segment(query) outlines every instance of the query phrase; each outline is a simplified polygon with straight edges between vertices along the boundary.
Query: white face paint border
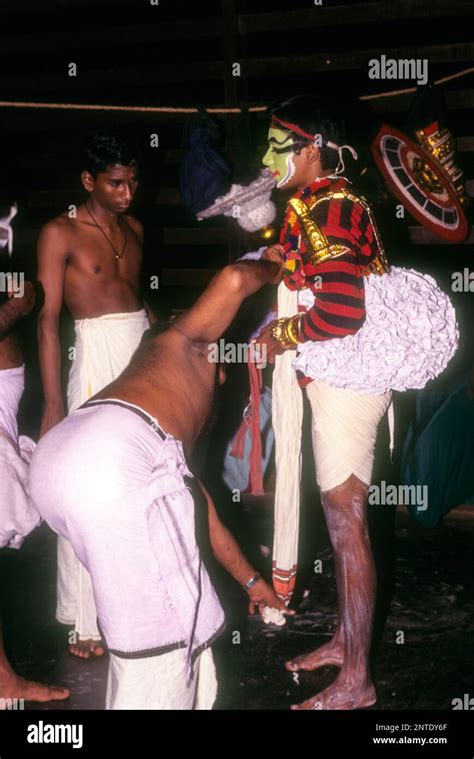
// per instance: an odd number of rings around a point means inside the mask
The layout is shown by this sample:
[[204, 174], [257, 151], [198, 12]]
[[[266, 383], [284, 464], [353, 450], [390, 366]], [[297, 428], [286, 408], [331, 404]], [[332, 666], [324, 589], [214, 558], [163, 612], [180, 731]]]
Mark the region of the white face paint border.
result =
[[283, 186], [288, 183], [294, 175], [296, 171], [296, 167], [294, 163], [293, 158], [294, 153], [290, 152], [287, 156], [285, 161], [287, 170], [283, 178], [277, 183], [276, 187], [279, 188]]

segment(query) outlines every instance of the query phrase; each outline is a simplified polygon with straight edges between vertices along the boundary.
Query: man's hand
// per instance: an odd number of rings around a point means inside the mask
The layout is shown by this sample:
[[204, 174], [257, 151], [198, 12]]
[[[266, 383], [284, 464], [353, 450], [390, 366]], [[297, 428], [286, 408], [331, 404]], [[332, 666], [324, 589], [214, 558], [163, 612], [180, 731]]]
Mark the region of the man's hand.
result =
[[8, 291], [8, 296], [15, 305], [18, 310], [18, 314], [22, 317], [27, 315], [34, 308], [36, 301], [36, 295], [34, 285], [29, 281], [24, 281], [24, 293], [22, 297], [16, 297], [12, 289]]
[[271, 330], [273, 323], [273, 322], [266, 326], [255, 340], [255, 343], [259, 345], [257, 346], [266, 345], [266, 358], [269, 363], [274, 363], [276, 356], [284, 353], [284, 348], [272, 337]]
[[284, 252], [284, 247], [280, 244], [277, 244], [267, 247], [261, 256], [261, 260], [271, 261], [278, 264], [280, 268], [278, 272], [275, 276], [273, 280], [271, 280], [270, 284], [280, 284], [285, 266], [285, 263], [283, 258]]
[[45, 411], [44, 411], [41, 423], [39, 436], [40, 438], [48, 432], [53, 427], [64, 419], [65, 415], [64, 407], [62, 401], [56, 405], [46, 407]]
[[283, 602], [278, 597], [271, 586], [261, 577], [251, 588], [246, 591], [249, 597], [249, 611], [251, 615], [256, 611], [257, 607], [262, 619], [265, 606], [277, 609], [287, 615], [293, 616], [295, 612], [287, 608]]

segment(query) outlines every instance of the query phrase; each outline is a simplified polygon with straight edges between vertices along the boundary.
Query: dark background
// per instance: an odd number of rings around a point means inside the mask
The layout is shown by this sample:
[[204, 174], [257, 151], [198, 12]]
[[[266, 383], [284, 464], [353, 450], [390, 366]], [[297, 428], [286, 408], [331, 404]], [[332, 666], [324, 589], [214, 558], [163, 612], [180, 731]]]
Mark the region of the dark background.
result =
[[[369, 139], [382, 121], [403, 128], [412, 94], [369, 101], [363, 114], [354, 104], [357, 96], [409, 87], [413, 82], [368, 79], [368, 61], [373, 57], [428, 57], [430, 80], [468, 67], [473, 58], [472, 25], [474, 6], [471, 1], [409, 0], [358, 2], [325, 1], [320, 7], [298, 0], [286, 3], [239, 0], [194, 3], [162, 0], [154, 7], [149, 0], [32, 0], [27, 5], [5, 0], [0, 5], [0, 101], [183, 107], [239, 107], [243, 113], [216, 116], [224, 137], [223, 147], [241, 175], [257, 172], [264, 149], [268, 120], [263, 113], [247, 113], [247, 108], [272, 102], [304, 91], [331, 97], [346, 108], [350, 139], [361, 151], [361, 163], [370, 167], [367, 177], [374, 179], [377, 172], [368, 156]], [[16, 266], [34, 277], [36, 240], [42, 224], [72, 203], [81, 203], [79, 148], [87, 131], [106, 126], [128, 126], [139, 136], [144, 156], [142, 180], [132, 211], [144, 221], [146, 234], [144, 282], [152, 275], [160, 276], [160, 290], [148, 294], [160, 315], [189, 306], [216, 270], [241, 253], [263, 244], [261, 238], [243, 233], [232, 220], [220, 218], [199, 223], [181, 204], [178, 181], [184, 131], [194, 114], [162, 114], [0, 107], [0, 203], [19, 202], [19, 212], [14, 222]], [[444, 288], [450, 290], [451, 274], [469, 264], [472, 254], [472, 236], [460, 246], [447, 245], [432, 237], [406, 214], [405, 219], [395, 219], [396, 202], [381, 188], [380, 178], [364, 189], [371, 195], [390, 261], [433, 273]], [[470, 192], [474, 176], [474, 140], [471, 129], [474, 108], [473, 73], [444, 86], [449, 125], [458, 140], [458, 163], [464, 167]], [[31, 433], [37, 430], [41, 404], [41, 387], [30, 381], [22, 415]], [[30, 379], [37, 380], [34, 313], [23, 323]], [[470, 320], [470, 293], [454, 296], [462, 320]], [[66, 317], [63, 324], [65, 346], [72, 344], [71, 326]], [[159, 148], [150, 148], [150, 133], [159, 134]], [[232, 63], [241, 63], [241, 77], [232, 76]], [[67, 76], [70, 62], [77, 64], [77, 77]], [[463, 366], [471, 360], [460, 352], [455, 362]]]
[[[408, 216], [395, 218], [397, 201], [384, 189], [368, 156], [369, 139], [383, 120], [403, 130], [412, 94], [369, 101], [364, 113], [355, 105], [356, 96], [410, 87], [412, 82], [368, 79], [368, 62], [373, 57], [428, 58], [430, 79], [443, 77], [472, 65], [474, 5], [471, 0], [375, 0], [363, 3], [326, 0], [318, 7], [308, 0], [189, 2], [162, 0], [155, 7], [145, 0], [2, 0], [0, 7], [0, 101], [182, 107], [238, 107], [242, 113], [216, 116], [224, 136], [224, 148], [240, 174], [256, 172], [265, 149], [267, 117], [246, 111], [304, 91], [330, 97], [346, 108], [351, 143], [361, 151], [361, 165], [368, 164], [367, 185], [390, 262], [432, 273], [445, 291], [450, 292], [451, 273], [472, 265], [472, 233], [462, 245], [448, 245], [430, 235]], [[221, 218], [199, 223], [181, 204], [178, 182], [184, 131], [194, 114], [160, 114], [8, 107], [0, 106], [0, 204], [19, 203], [14, 242], [15, 268], [35, 277], [35, 246], [40, 226], [72, 203], [81, 203], [79, 148], [87, 131], [103, 127], [127, 126], [138, 134], [144, 153], [142, 180], [132, 211], [144, 222], [146, 237], [144, 284], [153, 273], [160, 276], [160, 291], [147, 294], [161, 316], [189, 306], [219, 267], [263, 243], [262, 237], [245, 235], [232, 220]], [[22, 673], [41, 678], [48, 677], [52, 664], [42, 653], [50, 651], [54, 598], [54, 539], [45, 526], [26, 540], [23, 552], [3, 552], [15, 584], [8, 583], [10, 640], [15, 640]], [[419, 650], [404, 665], [398, 653], [385, 668], [397, 683], [401, 666], [405, 671], [406, 684], [396, 696], [388, 676], [384, 697], [385, 708], [405, 708], [414, 695], [443, 709], [454, 674], [460, 696], [468, 686], [458, 653], [465, 641], [462, 614], [454, 625], [453, 610], [436, 587], [433, 591], [446, 616], [437, 646], [425, 651], [426, 616], [420, 612]], [[220, 506], [228, 504], [235, 532], [257, 562], [259, 543], [270, 543], [271, 504], [242, 512], [217, 485], [224, 443], [238, 423], [247, 392], [244, 367], [230, 368], [208, 470]], [[448, 541], [443, 555], [435, 534], [428, 547], [405, 530], [411, 542], [405, 552], [410, 569], [405, 609], [407, 616], [421, 599], [429, 606], [433, 565], [446, 566], [447, 581], [454, 583], [467, 574], [469, 549]], [[448, 124], [458, 141], [457, 163], [464, 168], [468, 193], [474, 193], [474, 73], [445, 85]], [[275, 707], [276, 689], [283, 704], [285, 683], [273, 680], [255, 703], [255, 676], [266, 678], [271, 666], [266, 653], [274, 643], [259, 635], [244, 655], [250, 673], [241, 692], [237, 683], [243, 664], [224, 640], [221, 656], [237, 670], [229, 698], [238, 708]], [[379, 641], [394, 582], [393, 531], [395, 510], [369, 512], [380, 585], [375, 643]], [[36, 436], [43, 402], [36, 352], [36, 312], [21, 324], [27, 363], [27, 389], [22, 403], [21, 430]], [[315, 555], [324, 555], [328, 544], [315, 503], [312, 457], [307, 454], [303, 524], [304, 550], [300, 583], [305, 584]], [[472, 293], [452, 294], [461, 327], [461, 348], [437, 384], [442, 386], [465, 374], [472, 365]], [[83, 666], [60, 661], [60, 679], [70, 667], [77, 700], [69, 708], [93, 708], [93, 697], [85, 694]], [[411, 414], [413, 392], [396, 397], [398, 450]], [[242, 618], [242, 597], [236, 589], [225, 588], [231, 632]], [[396, 467], [388, 470], [386, 429], [382, 429], [375, 481], [389, 471], [390, 481], [396, 481]], [[430, 661], [443, 660], [444, 680], [435, 670], [427, 697], [420, 685]], [[302, 651], [301, 628], [290, 642], [279, 638], [280, 656]], [[72, 344], [71, 322], [65, 313], [62, 325], [63, 348]], [[324, 608], [327, 579], [318, 585], [317, 605]], [[150, 133], [159, 133], [160, 148], [149, 148]], [[266, 295], [258, 294], [246, 307], [251, 313]], [[232, 63], [241, 63], [241, 77], [232, 77]], [[68, 77], [69, 63], [77, 63], [77, 77]], [[451, 629], [452, 642], [445, 646], [443, 629]], [[280, 195], [280, 216], [275, 223], [274, 240], [285, 202]], [[29, 598], [21, 611], [16, 598]], [[395, 617], [394, 626], [409, 624]]]

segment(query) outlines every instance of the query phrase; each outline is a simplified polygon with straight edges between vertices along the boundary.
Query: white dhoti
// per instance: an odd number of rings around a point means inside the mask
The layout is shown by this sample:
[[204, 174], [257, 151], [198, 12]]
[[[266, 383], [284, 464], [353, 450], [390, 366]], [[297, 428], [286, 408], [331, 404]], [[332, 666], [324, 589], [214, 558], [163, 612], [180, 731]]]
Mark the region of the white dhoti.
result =
[[137, 406], [111, 399], [94, 402], [70, 415], [46, 434], [39, 443], [30, 465], [30, 488], [36, 507], [49, 526], [61, 536], [70, 540], [79, 559], [91, 574], [99, 624], [110, 653], [107, 698], [107, 709], [174, 709], [211, 708], [216, 692], [215, 673], [208, 649], [224, 628], [224, 615], [198, 547], [196, 536], [207, 523], [205, 505], [192, 497], [196, 485], [186, 463], [182, 443], [161, 429], [158, 422]]
[[[312, 411], [312, 434], [318, 484], [323, 492], [342, 484], [352, 473], [370, 486], [378, 424], [390, 406], [391, 391], [378, 395], [365, 395], [349, 388], [333, 387], [320, 379], [314, 379], [306, 388]], [[303, 415], [302, 393], [297, 380], [295, 366], [298, 362], [295, 351], [289, 350], [276, 358], [273, 382], [273, 425], [275, 436], [276, 479], [274, 544], [273, 549], [273, 582], [276, 592], [287, 604], [290, 600], [296, 583], [298, 543], [301, 465], [301, 431]], [[298, 292], [289, 290], [282, 282], [278, 291], [278, 317], [294, 316], [298, 309]]]
[[[137, 312], [108, 314], [97, 318], [77, 320], [75, 324], [75, 355], [70, 371], [67, 394], [69, 414], [119, 376], [127, 366], [149, 324], [146, 313], [143, 309]], [[58, 538], [57, 620], [65, 624], [73, 625], [80, 640], [91, 639], [99, 641], [100, 637], [96, 620], [97, 616], [90, 577], [76, 556], [70, 543], [62, 538]]]
[[353, 390], [333, 387], [320, 380], [314, 380], [307, 386], [306, 391], [312, 410], [312, 435], [317, 481], [322, 492], [330, 490], [343, 483], [353, 474], [368, 485], [371, 484], [376, 437], [379, 424], [391, 404], [391, 391], [381, 395], [363, 395]]
[[215, 702], [217, 691], [217, 681], [212, 651], [208, 648], [199, 657], [194, 667], [195, 676], [191, 683], [187, 684], [185, 673], [185, 655], [180, 649], [157, 657], [133, 660], [125, 659], [110, 654], [109, 674], [107, 686], [106, 710], [210, 710]]
[[18, 435], [17, 415], [20, 401], [23, 393], [25, 368], [21, 366], [16, 368], [0, 370], [0, 533], [0, 547], [19, 548], [24, 539], [41, 521], [40, 515], [33, 506], [29, 495], [28, 480], [29, 461], [35, 448], [35, 442], [28, 437]]

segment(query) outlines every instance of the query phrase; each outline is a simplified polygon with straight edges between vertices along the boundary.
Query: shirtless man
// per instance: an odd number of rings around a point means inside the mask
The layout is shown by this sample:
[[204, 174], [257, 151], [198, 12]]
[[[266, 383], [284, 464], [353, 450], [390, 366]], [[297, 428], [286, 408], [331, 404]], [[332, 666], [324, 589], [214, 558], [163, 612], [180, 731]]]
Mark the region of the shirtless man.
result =
[[247, 261], [230, 265], [217, 274], [194, 306], [163, 331], [146, 338], [121, 376], [39, 441], [29, 473], [34, 504], [53, 529], [71, 540], [79, 557], [91, 572], [100, 625], [109, 648], [110, 656], [106, 709], [172, 709], [211, 708], [216, 692], [214, 670], [209, 647], [223, 627], [223, 613], [200, 555], [204, 538], [207, 534], [215, 556], [249, 594], [251, 611], [267, 605], [291, 614], [269, 586], [256, 574], [220, 521], [209, 495], [195, 483], [187, 465], [208, 421], [219, 376], [217, 365], [208, 361], [208, 345], [218, 340], [232, 321], [244, 299], [269, 282], [281, 279], [282, 261]]
[[[45, 300], [38, 322], [39, 354], [44, 391], [44, 406], [40, 437], [63, 419], [65, 414], [61, 385], [61, 352], [59, 336], [59, 317], [64, 301], [75, 323], [76, 340], [68, 385], [68, 413], [72, 412], [91, 396], [118, 376], [128, 363], [150, 323], [140, 295], [139, 280], [142, 261], [143, 228], [140, 222], [127, 213], [137, 187], [138, 173], [137, 152], [118, 135], [100, 132], [89, 139], [84, 151], [81, 179], [88, 196], [87, 201], [77, 208], [73, 216], [66, 211], [46, 224], [41, 231], [38, 242], [38, 278], [44, 286]], [[58, 594], [57, 617], [60, 622], [74, 626], [69, 639], [69, 652], [81, 657], [103, 654], [90, 581], [68, 543], [60, 539], [58, 545]]]
[[[24, 364], [22, 352], [15, 330], [16, 322], [30, 312], [35, 303], [35, 293], [31, 283], [26, 281], [23, 297], [12, 297], [0, 302], [0, 461], [7, 457], [9, 468], [8, 472], [13, 472], [12, 455], [17, 455], [18, 438], [16, 420], [18, 405], [23, 390], [24, 374]], [[0, 505], [0, 547], [10, 544], [17, 548], [23, 536], [34, 527], [39, 519], [30, 513], [27, 501], [20, 501], [24, 491], [19, 481], [14, 477], [8, 480], [6, 472], [0, 471], [2, 486]], [[24, 679], [15, 673], [7, 660], [3, 644], [1, 620], [0, 616], [0, 710], [5, 700], [16, 699], [40, 702], [65, 699], [69, 696], [69, 690], [40, 684]], [[12, 525], [18, 530], [14, 535]]]

